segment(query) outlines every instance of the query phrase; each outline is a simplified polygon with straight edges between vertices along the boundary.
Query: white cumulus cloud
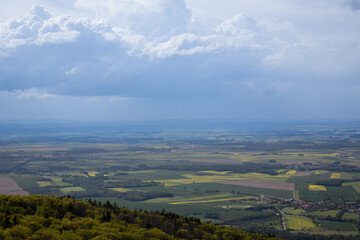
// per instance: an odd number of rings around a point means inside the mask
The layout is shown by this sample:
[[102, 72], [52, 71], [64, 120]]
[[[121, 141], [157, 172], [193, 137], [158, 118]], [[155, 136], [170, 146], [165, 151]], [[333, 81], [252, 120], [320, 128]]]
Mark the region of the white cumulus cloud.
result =
[[51, 94], [46, 92], [46, 91], [34, 88], [30, 88], [32, 89], [20, 90], [16, 91], [17, 97], [17, 99], [21, 100], [22, 99], [28, 99], [35, 98], [33, 99], [43, 100], [51, 98], [55, 98], [56, 96], [55, 94]]
[[[267, 73], [270, 79], [277, 79], [282, 71], [317, 71], [319, 75], [325, 71], [320, 66], [337, 65], [338, 56], [347, 56], [342, 45], [337, 46], [337, 51], [331, 53], [332, 58], [328, 58], [330, 52], [328, 46], [320, 44], [313, 40], [297, 34], [296, 28], [292, 23], [274, 18], [260, 18], [243, 13], [239, 13], [227, 19], [221, 20], [217, 19], [214, 27], [201, 29], [198, 27], [207, 24], [199, 19], [194, 19], [184, 0], [169, 1], [165, 0], [149, 1], [134, 0], [122, 1], [109, 0], [105, 1], [88, 1], [76, 0], [73, 6], [90, 11], [95, 11], [98, 15], [93, 19], [64, 15], [55, 15], [39, 6], [35, 6], [22, 17], [10, 19], [0, 25], [0, 89], [11, 91], [18, 89], [51, 89], [51, 94], [89, 96], [156, 97], [172, 96], [205, 95], [222, 94], [218, 92], [222, 81], [245, 81]], [[338, 65], [342, 72], [346, 71], [350, 65]], [[205, 85], [211, 88], [207, 91], [201, 87]], [[125, 22], [117, 21], [121, 18]], [[347, 44], [346, 49], [351, 49]]]

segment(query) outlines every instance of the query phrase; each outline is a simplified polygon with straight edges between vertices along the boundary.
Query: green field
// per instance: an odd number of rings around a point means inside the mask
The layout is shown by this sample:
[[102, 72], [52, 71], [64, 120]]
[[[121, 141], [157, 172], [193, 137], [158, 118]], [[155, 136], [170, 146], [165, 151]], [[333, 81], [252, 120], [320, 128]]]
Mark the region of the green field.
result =
[[259, 180], [264, 180], [268, 181], [281, 182], [285, 181], [289, 178], [296, 173], [292, 172], [291, 174], [281, 174], [273, 176], [266, 174], [257, 173], [235, 174], [237, 173], [217, 174], [201, 175], [193, 174], [183, 174], [181, 179], [171, 179], [161, 180], [155, 179], [154, 181], [160, 182], [168, 186], [175, 186], [187, 184], [201, 183], [222, 182], [231, 181], [246, 180], [250, 180], [254, 179]]
[[61, 188], [59, 189], [62, 193], [67, 194], [73, 191], [74, 192], [85, 191], [87, 190], [81, 187], [64, 187], [66, 188]]
[[324, 186], [316, 184], [319, 181], [326, 181], [330, 180], [331, 173], [324, 173], [326, 174], [313, 175], [309, 176], [297, 177], [292, 177], [287, 181], [295, 183], [295, 195], [297, 199], [309, 201], [317, 201], [330, 200], [335, 202], [342, 201], [346, 201], [350, 202], [355, 201], [360, 197], [359, 193], [353, 188], [352, 183], [345, 183], [341, 186]]
[[37, 184], [41, 187], [51, 186], [53, 184], [49, 181], [36, 181]]
[[[58, 134], [0, 135], [0, 168], [2, 178], [10, 177], [16, 181], [20, 187], [31, 194], [63, 196], [68, 194], [77, 199], [95, 199], [103, 203], [108, 200], [122, 206], [150, 211], [160, 211], [164, 209], [184, 216], [193, 217], [217, 223], [270, 232], [283, 229], [281, 210], [286, 216], [286, 225], [291, 232], [302, 231], [329, 234], [336, 229], [332, 226], [334, 219], [347, 221], [338, 230], [352, 232], [350, 225], [360, 219], [349, 206], [355, 206], [360, 198], [360, 138], [356, 137], [359, 130], [341, 130], [327, 126], [320, 129], [306, 125], [291, 129], [285, 128], [257, 130], [253, 129], [213, 129], [201, 130], [168, 129], [163, 131], [145, 130], [124, 129], [117, 131], [107, 130], [92, 133], [84, 132], [69, 132]], [[320, 220], [332, 220], [320, 224]]]
[[108, 188], [111, 190], [119, 192], [124, 192], [131, 191], [131, 189], [121, 188]]
[[292, 207], [286, 207], [281, 210], [286, 214], [297, 215], [304, 215], [304, 210], [300, 208], [296, 209], [295, 209]]
[[320, 223], [323, 228], [327, 230], [334, 231], [356, 231], [356, 229], [352, 223], [348, 222], [340, 222], [334, 221], [320, 220]]
[[290, 230], [299, 231], [312, 231], [319, 230], [319, 227], [313, 223], [313, 221], [309, 218], [303, 216], [285, 215], [286, 225]]
[[291, 198], [292, 196], [292, 191], [278, 190], [260, 188], [250, 187], [231, 185], [216, 183], [194, 183], [196, 184], [182, 185], [177, 186], [180, 190], [180, 188], [184, 188], [189, 191], [196, 191], [196, 189], [212, 190], [213, 191], [233, 192], [243, 195], [258, 196], [262, 194], [286, 198]]
[[355, 213], [345, 213], [342, 215], [342, 219], [345, 220], [360, 220], [360, 218], [359, 214]]
[[60, 177], [56, 177], [55, 176], [51, 177], [51, 178], [53, 185], [60, 187], [69, 186], [73, 185], [72, 184], [64, 182], [63, 183], [63, 179]]
[[319, 218], [324, 218], [331, 217], [335, 218], [336, 216], [340, 211], [341, 210], [334, 210], [322, 211], [318, 210], [318, 211], [311, 212], [310, 214], [311, 216], [315, 216]]
[[308, 187], [309, 191], [327, 191], [327, 188], [325, 186], [319, 185], [309, 184]]
[[39, 187], [39, 186], [36, 181], [39, 180], [43, 179], [42, 178], [35, 175], [13, 175], [11, 178], [22, 188], [26, 190], [26, 189]]
[[355, 190], [356, 192], [360, 193], [360, 182], [347, 182], [342, 184], [344, 185], [342, 186], [352, 186]]

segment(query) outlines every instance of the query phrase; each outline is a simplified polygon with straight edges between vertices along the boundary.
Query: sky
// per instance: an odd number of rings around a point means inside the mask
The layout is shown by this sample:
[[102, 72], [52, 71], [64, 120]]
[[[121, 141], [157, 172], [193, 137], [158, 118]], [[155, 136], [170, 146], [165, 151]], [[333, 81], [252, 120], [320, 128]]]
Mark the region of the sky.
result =
[[0, 0], [0, 121], [25, 120], [50, 120], [103, 121], [136, 120], [192, 119], [284, 120], [360, 120], [360, 0], [319, 0], [315, 1], [269, 0], [129, 0]]

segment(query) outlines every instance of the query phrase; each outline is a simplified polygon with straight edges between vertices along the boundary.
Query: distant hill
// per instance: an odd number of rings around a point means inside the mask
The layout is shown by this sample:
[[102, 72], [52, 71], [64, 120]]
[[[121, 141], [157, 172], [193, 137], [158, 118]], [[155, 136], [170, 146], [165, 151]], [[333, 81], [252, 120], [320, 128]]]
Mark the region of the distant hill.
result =
[[159, 239], [163, 240], [170, 239], [220, 239], [218, 240], [244, 239], [248, 240], [255, 239], [263, 240], [268, 239], [273, 239], [260, 234], [247, 233], [241, 230], [229, 227], [219, 226], [209, 223], [204, 223], [196, 218], [181, 217], [175, 214], [163, 211], [159, 212], [146, 212], [130, 210], [126, 208], [119, 208], [109, 202], [104, 203], [94, 202], [90, 200], [86, 202], [69, 198], [38, 196], [24, 196], [26, 197], [0, 195], [0, 239], [20, 239], [43, 240], [60, 239], [73, 240], [82, 239], [113, 240], [150, 239], [155, 240]]

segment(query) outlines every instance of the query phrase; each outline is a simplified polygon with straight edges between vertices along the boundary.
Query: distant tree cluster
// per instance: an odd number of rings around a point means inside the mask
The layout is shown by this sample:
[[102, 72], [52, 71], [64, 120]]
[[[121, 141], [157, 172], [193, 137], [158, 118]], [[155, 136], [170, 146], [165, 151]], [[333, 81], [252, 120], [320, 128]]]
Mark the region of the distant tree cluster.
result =
[[29, 196], [25, 197], [0, 195], [0, 239], [8, 240], [17, 239], [43, 240], [60, 239], [68, 239], [119, 240], [133, 240], [149, 239], [158, 240], [183, 239], [208, 239], [229, 240], [236, 239], [257, 240], [274, 239], [261, 234], [251, 233], [247, 233], [239, 229], [221, 226], [217, 226], [210, 223], [202, 223], [199, 219], [191, 217], [181, 217], [178, 215], [164, 211], [158, 212], [135, 211], [124, 208], [119, 208], [114, 204], [107, 202], [103, 203], [90, 200], [86, 202], [73, 199], [69, 197], [65, 198], [57, 197], [35, 196]]

